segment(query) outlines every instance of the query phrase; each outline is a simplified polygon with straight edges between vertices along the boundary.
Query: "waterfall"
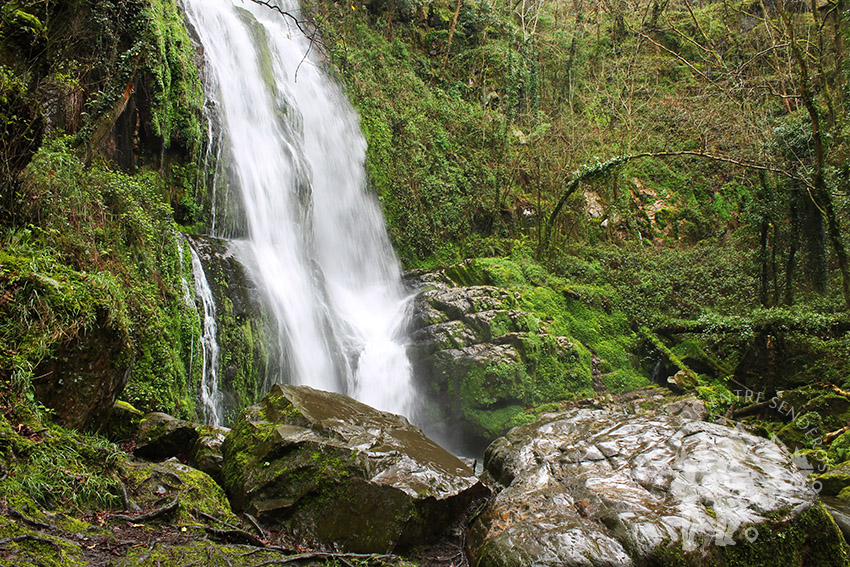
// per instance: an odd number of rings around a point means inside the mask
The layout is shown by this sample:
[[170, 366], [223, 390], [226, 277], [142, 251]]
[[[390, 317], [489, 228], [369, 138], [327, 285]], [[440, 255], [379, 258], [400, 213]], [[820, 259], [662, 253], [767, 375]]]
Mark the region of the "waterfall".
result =
[[[340, 88], [330, 78], [310, 42], [289, 19], [265, 6], [237, 0], [183, 0], [185, 11], [202, 44], [207, 71], [206, 92], [220, 122], [221, 154], [228, 167], [218, 167], [219, 175], [226, 171], [228, 191], [239, 192], [247, 229], [247, 241], [234, 248], [264, 293], [278, 325], [282, 368], [288, 374], [275, 379], [345, 393], [378, 408], [408, 415], [414, 410], [410, 366], [405, 347], [410, 298], [402, 283], [399, 264], [390, 244], [376, 199], [368, 192], [365, 164], [366, 145], [357, 117]], [[281, 9], [295, 15], [301, 11], [296, 2], [279, 4]]]
[[199, 257], [195, 250], [190, 246], [196, 297], [200, 300], [203, 311], [203, 319], [201, 340], [203, 353], [200, 396], [202, 404], [205, 424], [219, 426], [223, 424], [220, 392], [218, 392], [218, 381], [217, 372], [218, 368], [219, 348], [217, 340], [216, 308], [212, 292]]

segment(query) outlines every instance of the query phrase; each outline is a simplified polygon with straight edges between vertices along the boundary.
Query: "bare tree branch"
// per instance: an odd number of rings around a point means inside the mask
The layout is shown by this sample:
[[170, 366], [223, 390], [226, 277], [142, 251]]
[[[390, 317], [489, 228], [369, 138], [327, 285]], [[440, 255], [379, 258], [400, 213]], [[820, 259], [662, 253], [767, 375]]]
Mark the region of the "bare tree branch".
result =
[[291, 20], [298, 29], [308, 39], [310, 43], [308, 48], [295, 70], [295, 80], [297, 81], [298, 72], [310, 53], [314, 44], [318, 44], [321, 48], [325, 47], [320, 35], [319, 30], [313, 19], [301, 19], [292, 13], [281, 8], [278, 4], [268, 0], [250, 0], [251, 2], [268, 8], [278, 13]]

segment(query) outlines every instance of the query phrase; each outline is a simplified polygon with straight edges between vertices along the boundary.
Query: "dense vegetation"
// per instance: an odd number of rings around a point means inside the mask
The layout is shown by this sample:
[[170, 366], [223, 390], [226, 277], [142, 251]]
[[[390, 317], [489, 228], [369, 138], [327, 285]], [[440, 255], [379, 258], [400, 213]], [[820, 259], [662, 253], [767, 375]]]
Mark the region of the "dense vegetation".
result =
[[400, 255], [408, 266], [444, 265], [467, 257], [509, 256], [516, 246], [531, 250], [548, 271], [574, 285], [607, 290], [604, 309], [625, 313], [634, 328], [646, 325], [672, 347], [684, 336], [713, 351], [712, 375], [750, 374], [748, 386], [774, 388], [777, 380], [764, 367], [738, 368], [748, 353], [776, 360], [780, 385], [823, 379], [843, 382], [847, 377], [842, 321], [848, 301], [845, 237], [848, 172], [845, 112], [848, 70], [845, 59], [846, 17], [838, 4], [768, 4], [757, 2], [604, 2], [374, 1], [361, 4], [313, 1], [308, 4], [329, 52], [358, 109], [369, 145], [368, 166]]
[[[90, 404], [102, 393], [81, 391], [99, 376], [107, 376], [113, 394], [121, 392], [132, 370], [125, 396], [146, 409], [163, 409], [185, 416], [194, 416], [195, 383], [200, 371], [199, 318], [184, 302], [192, 263], [175, 221], [194, 223], [204, 199], [197, 162], [203, 147], [203, 98], [193, 49], [177, 7], [171, 2], [114, 2], [97, 0], [61, 3], [34, 1], [5, 3], [0, 10], [0, 116], [4, 129], [0, 151], [3, 173], [0, 183], [0, 280], [2, 287], [0, 334], [0, 370], [6, 407], [15, 407], [15, 395], [33, 399], [33, 385], [58, 413], [57, 418], [68, 425], [83, 426], [92, 418]], [[95, 417], [94, 426], [102, 425], [102, 417]]]
[[[741, 414], [759, 434], [776, 434], [793, 448], [812, 446], [794, 418], [804, 418], [819, 439], [840, 431], [850, 417], [850, 268], [845, 249], [849, 186], [847, 10], [836, 0], [786, 3], [757, 0], [516, 0], [368, 0], [362, 3], [307, 0], [299, 17], [317, 26], [328, 61], [358, 110], [369, 147], [366, 166], [398, 254], [406, 268], [440, 269], [452, 285], [497, 287], [522, 322], [494, 319], [486, 335], [519, 335], [520, 356], [509, 365], [472, 366], [441, 394], [461, 397], [465, 418], [483, 441], [580, 397], [618, 394], [675, 376], [676, 388], [699, 392], [716, 415], [735, 415], [745, 403], [731, 390], [752, 389], [768, 397], [780, 390], [798, 414]], [[117, 504], [122, 481], [112, 473], [127, 457], [106, 441], [56, 426], [96, 430], [104, 426], [103, 399], [119, 395], [140, 408], [200, 419], [197, 397], [202, 360], [187, 238], [209, 231], [210, 198], [203, 160], [208, 151], [198, 56], [174, 0], [11, 0], [0, 6], [0, 441], [1, 528], [9, 526], [6, 504], [84, 513]], [[224, 264], [207, 269], [224, 295], [218, 310], [224, 380], [233, 385], [233, 409], [256, 400], [269, 368], [262, 326], [249, 320], [244, 277]], [[823, 457], [834, 464], [847, 459], [850, 433], [843, 433]]]
[[[845, 17], [837, 5], [776, 5], [757, 2], [526, 2], [379, 0], [358, 4], [312, 0], [303, 14], [319, 27], [323, 46], [358, 109], [369, 146], [367, 166], [399, 255], [407, 267], [447, 266], [471, 256], [521, 266], [527, 275], [498, 285], [522, 290], [528, 311], [601, 357], [603, 371], [624, 385], [678, 370], [770, 390], [825, 379], [844, 384], [850, 347], [843, 335], [848, 292], [843, 228], [847, 220]], [[205, 231], [210, 197], [205, 194], [202, 97], [192, 45], [175, 4], [165, 1], [47, 3], [33, 0], [5, 4], [2, 9], [2, 175], [3, 303], [2, 377], [26, 398], [50, 376], [56, 365], [105, 341], [116, 390], [141, 407], [195, 416], [198, 315], [185, 307], [184, 275], [191, 269], [179, 231]], [[238, 318], [223, 322], [224, 333], [245, 352], [261, 352], [250, 325]], [[240, 385], [253, 364], [244, 354], [224, 350]]]

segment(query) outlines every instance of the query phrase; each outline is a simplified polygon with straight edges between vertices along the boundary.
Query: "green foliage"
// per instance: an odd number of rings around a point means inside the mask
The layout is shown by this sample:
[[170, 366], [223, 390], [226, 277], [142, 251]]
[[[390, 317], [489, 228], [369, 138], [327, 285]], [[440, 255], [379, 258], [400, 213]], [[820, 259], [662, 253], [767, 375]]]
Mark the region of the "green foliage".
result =
[[850, 432], [845, 432], [831, 442], [828, 451], [828, 455], [830, 462], [837, 465], [850, 459]]
[[[518, 53], [502, 35], [512, 24], [498, 16], [489, 2], [465, 2], [451, 48], [458, 53], [444, 72], [441, 57], [426, 55], [446, 48], [448, 21], [452, 10], [447, 4], [432, 2], [426, 7], [409, 7], [416, 17], [384, 26], [405, 12], [404, 7], [384, 12], [383, 4], [369, 3], [370, 15], [347, 5], [317, 2], [308, 4], [322, 30], [324, 41], [360, 114], [361, 125], [369, 145], [367, 163], [372, 184], [381, 201], [395, 246], [405, 262], [413, 264], [442, 253], [440, 247], [449, 243], [463, 244], [472, 232], [491, 232], [499, 209], [506, 173], [503, 161], [507, 134], [506, 114], [533, 103], [533, 96], [523, 84], [534, 64], [533, 53]], [[468, 65], [482, 66], [487, 85], [467, 86], [462, 78], [442, 79]], [[397, 33], [383, 33], [395, 26]], [[480, 104], [485, 95], [489, 104]], [[427, 9], [428, 17], [418, 17]]]
[[150, 0], [143, 13], [148, 22], [146, 44], [150, 46], [146, 63], [148, 72], [152, 75], [154, 88], [151, 123], [154, 134], [162, 139], [166, 148], [173, 142], [179, 143], [189, 158], [196, 157], [201, 148], [204, 133], [203, 118], [204, 96], [196, 65], [196, 55], [177, 4], [170, 0]]
[[40, 427], [37, 431], [27, 425], [14, 426], [4, 417], [0, 415], [0, 459], [10, 467], [0, 482], [0, 490], [6, 499], [24, 498], [32, 500], [45, 509], [77, 513], [111, 508], [120, 504], [121, 486], [112, 472], [126, 457], [118, 448], [101, 438], [67, 431], [55, 426]]
[[47, 144], [31, 161], [24, 175], [24, 190], [18, 205], [23, 217], [31, 221], [25, 229], [9, 232], [3, 238], [7, 251], [0, 259], [0, 280], [5, 300], [0, 305], [10, 316], [4, 319], [0, 365], [26, 377], [38, 363], [52, 358], [57, 347], [90, 330], [103, 314], [113, 332], [123, 333], [127, 348], [121, 365], [132, 367], [127, 399], [145, 411], [161, 409], [186, 417], [194, 415], [194, 393], [200, 370], [199, 320], [194, 305], [184, 304], [183, 277], [189, 277], [188, 252], [180, 263], [182, 243], [171, 218], [170, 208], [161, 201], [161, 180], [154, 174], [131, 176], [111, 171], [103, 163], [87, 169], [62, 139]]

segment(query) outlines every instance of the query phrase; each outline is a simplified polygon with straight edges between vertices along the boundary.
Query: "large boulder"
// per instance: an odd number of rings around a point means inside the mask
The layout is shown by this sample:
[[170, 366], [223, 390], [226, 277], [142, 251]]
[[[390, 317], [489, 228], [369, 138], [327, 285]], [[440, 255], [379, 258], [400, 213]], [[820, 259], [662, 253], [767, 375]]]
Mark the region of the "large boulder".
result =
[[416, 272], [407, 275], [408, 283], [419, 290], [414, 302], [411, 357], [418, 382], [428, 386], [436, 406], [432, 409], [433, 421], [425, 428], [448, 440], [457, 431], [465, 432], [467, 439], [457, 443], [480, 451], [492, 440], [518, 423], [511, 422], [526, 409], [541, 403], [572, 398], [577, 394], [592, 394], [590, 354], [584, 346], [568, 337], [552, 334], [544, 322], [520, 308], [522, 302], [519, 294], [494, 285], [480, 285], [491, 280], [487, 272], [473, 273], [473, 267], [467, 263], [434, 272]]
[[730, 427], [689, 418], [687, 411], [679, 415], [626, 415], [621, 411], [583, 409], [544, 416], [532, 424], [515, 429], [492, 444], [485, 454], [485, 468], [504, 488], [473, 525], [467, 541], [473, 564], [479, 567], [676, 565], [680, 566], [783, 565], [843, 566], [848, 564], [844, 539], [815, 493], [783, 450], [772, 442]]
[[[52, 357], [43, 360], [34, 370], [33, 388], [40, 402], [52, 410], [54, 420], [63, 426], [83, 430], [99, 431], [106, 425], [115, 402], [127, 384], [131, 369], [130, 356], [128, 351], [129, 339], [126, 331], [111, 318], [108, 311], [99, 309], [94, 323], [88, 331], [58, 345]], [[59, 283], [51, 282], [51, 286], [55, 285], [54, 289], [59, 289]]]
[[358, 552], [385, 552], [408, 548], [448, 529], [472, 501], [489, 493], [467, 465], [423, 435], [403, 417], [378, 411], [344, 395], [319, 391], [308, 387], [275, 385], [260, 405], [248, 408], [224, 441], [224, 483], [235, 509], [251, 513], [269, 527], [286, 530], [307, 544]]
[[230, 430], [226, 428], [204, 425], [196, 427], [198, 436], [189, 452], [188, 461], [193, 467], [206, 473], [218, 483], [223, 485], [222, 471], [223, 461], [222, 448], [225, 437]]
[[150, 460], [160, 460], [177, 457], [197, 469], [207, 474], [220, 484], [222, 483], [221, 473], [223, 464], [222, 447], [226, 435], [230, 430], [226, 428], [191, 423], [160, 412], [152, 412], [142, 418], [137, 429], [134, 433], [135, 443], [134, 455]]
[[177, 456], [186, 457], [199, 436], [196, 425], [161, 412], [152, 412], [143, 416], [136, 434], [136, 446], [134, 450], [134, 455], [151, 460], [159, 460]]

